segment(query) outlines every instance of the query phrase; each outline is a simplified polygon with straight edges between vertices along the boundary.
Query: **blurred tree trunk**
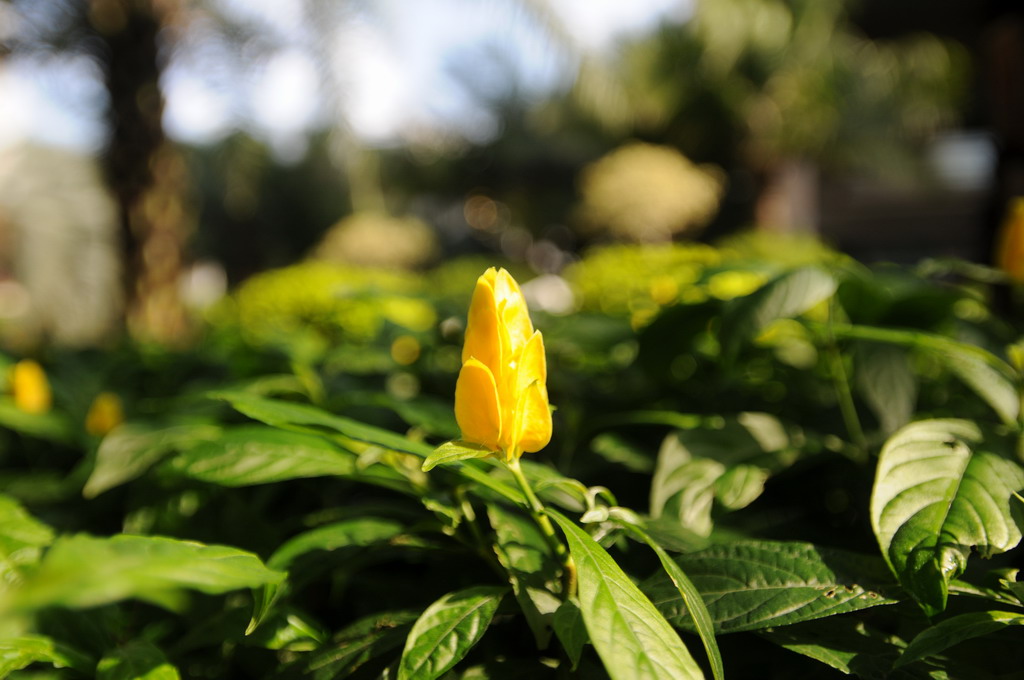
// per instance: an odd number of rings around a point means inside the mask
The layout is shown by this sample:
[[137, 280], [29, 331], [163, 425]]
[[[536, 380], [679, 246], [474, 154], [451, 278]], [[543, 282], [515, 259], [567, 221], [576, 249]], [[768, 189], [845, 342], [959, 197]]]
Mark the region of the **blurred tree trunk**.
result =
[[119, 205], [125, 273], [126, 324], [129, 332], [140, 338], [165, 343], [179, 343], [185, 338], [188, 328], [186, 311], [179, 290], [186, 239], [191, 228], [187, 196], [187, 172], [183, 156], [165, 136], [162, 125], [163, 97], [158, 83], [166, 55], [161, 52], [161, 41], [167, 39], [171, 26], [180, 13], [179, 0], [91, 0], [88, 20], [103, 44], [97, 52], [105, 67], [106, 83], [110, 98], [111, 135], [105, 162], [110, 185]]

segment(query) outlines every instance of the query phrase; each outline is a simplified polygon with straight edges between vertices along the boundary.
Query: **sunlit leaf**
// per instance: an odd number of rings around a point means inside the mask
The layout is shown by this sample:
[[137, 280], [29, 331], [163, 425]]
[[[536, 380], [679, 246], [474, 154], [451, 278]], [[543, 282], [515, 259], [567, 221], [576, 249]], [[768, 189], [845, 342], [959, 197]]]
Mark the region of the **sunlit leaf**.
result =
[[714, 634], [714, 625], [700, 593], [686, 574], [680, 567], [652, 537], [639, 527], [631, 524], [626, 527], [655, 551], [667, 576], [677, 590], [692, 618], [693, 627], [700, 637], [712, 668], [714, 679], [721, 680], [725, 676], [722, 659]]
[[160, 426], [143, 423], [126, 423], [109, 432], [101, 442], [97, 452], [95, 466], [83, 489], [83, 495], [87, 498], [93, 498], [106, 491], [138, 477], [155, 464], [174, 451], [186, 449], [203, 441], [213, 440], [220, 435], [220, 427], [212, 425], [190, 425]]
[[[700, 552], [675, 556], [676, 561], [702, 596], [718, 633], [755, 630], [829, 616], [896, 602], [877, 591], [889, 579], [881, 560], [843, 551], [827, 549], [804, 543], [745, 541], [714, 546]], [[682, 596], [667, 574], [657, 574], [644, 583], [644, 589], [664, 615], [677, 626], [692, 629], [691, 615]]]
[[253, 485], [299, 478], [336, 475], [341, 476], [350, 475], [355, 469], [357, 456], [322, 437], [257, 425], [227, 429], [216, 440], [199, 443], [171, 460], [168, 466], [178, 473], [203, 481], [231, 487]]
[[398, 680], [435, 680], [461, 660], [483, 635], [507, 590], [503, 587], [491, 587], [479, 586], [448, 594], [433, 603], [420, 615], [408, 636], [399, 667]]
[[11, 579], [7, 573], [21, 565], [35, 563], [38, 559], [42, 548], [50, 544], [54, 536], [53, 529], [33, 517], [16, 501], [8, 496], [0, 494], [0, 591]]
[[904, 587], [916, 598], [928, 613], [944, 610], [950, 580], [964, 571], [972, 546], [984, 557], [1014, 548], [1020, 541], [1024, 507], [1015, 495], [1024, 490], [1024, 470], [1007, 456], [1010, 444], [966, 420], [927, 420], [907, 425], [887, 441], [880, 454], [870, 508], [872, 525], [884, 556]]
[[443, 465], [469, 459], [482, 458], [490, 455], [495, 452], [481, 445], [462, 441], [450, 441], [434, 449], [422, 464], [422, 470], [428, 471], [439, 465]]
[[579, 606], [588, 634], [608, 673], [613, 680], [637, 680], [641, 679], [680, 680], [688, 678], [703, 678], [703, 674], [677, 633], [606, 551], [588, 534], [562, 515], [549, 511], [566, 536], [571, 554], [577, 566]]
[[5, 678], [10, 674], [37, 662], [48, 663], [58, 668], [73, 668], [84, 673], [90, 673], [95, 662], [84, 655], [48, 637], [40, 635], [27, 635], [0, 640], [0, 678]]
[[57, 539], [22, 585], [8, 593], [10, 597], [0, 603], [0, 608], [33, 609], [54, 606], [85, 608], [133, 597], [161, 601], [169, 593], [181, 588], [214, 594], [276, 582], [283, 578], [282, 573], [268, 569], [255, 555], [235, 548], [184, 541], [161, 537], [123, 535], [101, 538], [81, 534]]

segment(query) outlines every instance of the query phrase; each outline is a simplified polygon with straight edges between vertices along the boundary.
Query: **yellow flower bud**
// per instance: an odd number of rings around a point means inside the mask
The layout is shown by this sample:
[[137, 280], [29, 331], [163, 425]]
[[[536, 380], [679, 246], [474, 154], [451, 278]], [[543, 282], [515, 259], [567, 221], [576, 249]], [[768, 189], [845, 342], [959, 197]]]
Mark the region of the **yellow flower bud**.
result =
[[43, 368], [34, 360], [26, 359], [16, 363], [12, 369], [11, 380], [12, 391], [15, 404], [22, 411], [32, 414], [41, 414], [50, 410], [52, 403], [52, 397], [49, 383]]
[[517, 283], [506, 270], [490, 268], [478, 279], [470, 307], [462, 358], [462, 366], [456, 386], [455, 413], [464, 440], [502, 452], [508, 461], [524, 452], [535, 452], [545, 447], [551, 438], [552, 423], [546, 387], [546, 363], [542, 334], [533, 329], [525, 300]]
[[1024, 283], [1024, 198], [1015, 198], [1010, 205], [1007, 214], [1002, 226], [996, 255], [997, 265], [1015, 281], [1019, 283]]
[[117, 394], [104, 391], [95, 397], [86, 416], [85, 425], [87, 433], [98, 436], [102, 436], [124, 421], [124, 417], [122, 401]]

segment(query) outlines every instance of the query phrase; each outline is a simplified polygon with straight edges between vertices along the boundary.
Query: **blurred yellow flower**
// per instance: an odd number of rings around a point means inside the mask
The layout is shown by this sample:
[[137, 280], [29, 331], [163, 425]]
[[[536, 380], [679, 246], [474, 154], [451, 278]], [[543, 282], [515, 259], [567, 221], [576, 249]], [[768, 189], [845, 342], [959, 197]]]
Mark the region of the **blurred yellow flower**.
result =
[[112, 392], [105, 391], [98, 394], [93, 400], [86, 417], [85, 426], [88, 433], [97, 436], [103, 436], [124, 421], [123, 403], [118, 395]]
[[546, 446], [551, 437], [552, 423], [546, 387], [546, 363], [542, 334], [533, 329], [525, 300], [517, 283], [506, 270], [491, 267], [478, 279], [470, 307], [460, 372], [455, 392], [455, 415], [465, 441], [482, 445], [494, 451], [501, 451], [506, 461], [517, 459], [523, 452], [535, 452]]
[[416, 361], [419, 357], [421, 352], [421, 345], [415, 337], [407, 335], [403, 335], [396, 338], [391, 344], [390, 353], [393, 360], [397, 363], [404, 366], [410, 365]]
[[41, 414], [49, 411], [52, 405], [52, 396], [50, 386], [45, 372], [38, 362], [27, 359], [16, 363], [12, 369], [11, 380], [11, 386], [15, 405], [22, 411], [32, 414]]
[[758, 272], [742, 270], [730, 270], [714, 274], [708, 281], [707, 285], [709, 294], [713, 297], [722, 300], [729, 300], [747, 295], [761, 287], [766, 282], [766, 277]]
[[1013, 199], [1009, 207], [1007, 216], [1002, 226], [996, 255], [997, 265], [1015, 281], [1019, 283], [1024, 283], [1024, 198]]

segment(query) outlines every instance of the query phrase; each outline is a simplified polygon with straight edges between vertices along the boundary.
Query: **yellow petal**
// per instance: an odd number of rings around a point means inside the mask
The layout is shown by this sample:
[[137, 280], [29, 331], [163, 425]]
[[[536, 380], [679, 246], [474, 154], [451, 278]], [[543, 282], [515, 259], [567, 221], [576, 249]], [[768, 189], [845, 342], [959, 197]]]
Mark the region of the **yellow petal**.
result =
[[501, 317], [502, 322], [507, 326], [512, 344], [512, 351], [517, 352], [524, 345], [533, 333], [533, 328], [526, 303], [518, 284], [510, 274], [504, 269], [500, 269], [494, 279], [494, 294]]
[[21, 410], [27, 413], [36, 414], [44, 413], [50, 410], [52, 403], [51, 389], [45, 372], [41, 365], [29, 358], [16, 363], [12, 369], [11, 384], [15, 405]]
[[518, 362], [515, 392], [520, 395], [532, 382], [539, 382], [541, 386], [546, 386], [546, 359], [542, 335], [540, 331], [535, 331], [529, 339], [524, 348]]
[[501, 417], [499, 409], [498, 395], [494, 377], [489, 368], [474, 357], [470, 357], [462, 367], [457, 382], [455, 394], [455, 413], [457, 422], [461, 430], [463, 440], [483, 445], [492, 450], [498, 450], [501, 431]]
[[517, 407], [515, 445], [521, 452], [536, 452], [543, 448], [549, 443], [552, 432], [552, 421], [546, 389], [541, 382], [531, 382], [522, 393]]
[[472, 356], [495, 371], [500, 361], [500, 339], [497, 306], [493, 284], [493, 267], [478, 279], [471, 303], [469, 312], [462, 357], [463, 364]]

